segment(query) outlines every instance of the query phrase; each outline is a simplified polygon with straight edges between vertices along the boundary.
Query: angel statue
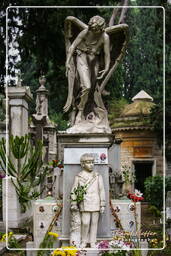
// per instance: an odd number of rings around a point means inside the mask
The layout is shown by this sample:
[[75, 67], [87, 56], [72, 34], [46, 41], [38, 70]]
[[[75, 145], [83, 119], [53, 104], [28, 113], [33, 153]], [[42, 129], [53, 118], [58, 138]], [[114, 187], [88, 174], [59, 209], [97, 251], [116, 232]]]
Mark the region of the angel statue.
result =
[[71, 127], [66, 131], [69, 133], [111, 133], [108, 120], [108, 114], [102, 99], [102, 96], [110, 94], [104, 89], [108, 81], [122, 57], [127, 43], [128, 25], [124, 24], [117, 25], [105, 28], [105, 20], [99, 16], [95, 16], [90, 19], [88, 26], [73, 16], [68, 16], [65, 21], [65, 31], [66, 53], [67, 58], [66, 63], [66, 75], [68, 78], [68, 95], [66, 103], [64, 107], [64, 113], [72, 109], [71, 114]]

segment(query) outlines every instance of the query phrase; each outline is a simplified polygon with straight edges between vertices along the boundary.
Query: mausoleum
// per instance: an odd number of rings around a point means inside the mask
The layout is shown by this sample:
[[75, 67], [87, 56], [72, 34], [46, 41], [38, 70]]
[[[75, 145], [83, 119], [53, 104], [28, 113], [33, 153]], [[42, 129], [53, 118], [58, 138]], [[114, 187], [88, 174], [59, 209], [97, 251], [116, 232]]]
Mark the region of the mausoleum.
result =
[[115, 136], [115, 138], [118, 138], [122, 141], [120, 145], [120, 155], [121, 167], [127, 165], [135, 172], [136, 180], [135, 186], [141, 191], [144, 192], [144, 181], [148, 176], [161, 175], [163, 174], [163, 160], [162, 151], [159, 147], [157, 141], [157, 137], [150, 124], [149, 117], [151, 110], [155, 104], [152, 97], [143, 90], [142, 89], [139, 93], [132, 98], [132, 103], [125, 106], [119, 118], [116, 118], [114, 123], [112, 125], [112, 132]]

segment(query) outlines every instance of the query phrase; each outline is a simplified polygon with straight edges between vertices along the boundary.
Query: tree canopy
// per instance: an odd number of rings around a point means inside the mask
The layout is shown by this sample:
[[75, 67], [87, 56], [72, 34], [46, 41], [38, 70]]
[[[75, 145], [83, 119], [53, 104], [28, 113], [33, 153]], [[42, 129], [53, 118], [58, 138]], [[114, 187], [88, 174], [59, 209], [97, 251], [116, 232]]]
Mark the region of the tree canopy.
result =
[[[15, 83], [13, 79], [16, 70], [20, 69], [22, 74], [23, 84], [30, 86], [33, 94], [38, 87], [38, 77], [43, 74], [46, 76], [47, 80], [46, 86], [49, 91], [49, 107], [50, 113], [55, 120], [64, 119], [68, 120], [68, 116], [63, 116], [62, 111], [67, 95], [67, 80], [65, 76], [65, 62], [64, 21], [67, 16], [72, 15], [87, 23], [92, 15], [100, 15], [104, 17], [108, 26], [111, 20], [111, 16], [114, 8], [103, 8], [100, 6], [116, 6], [122, 2], [107, 0], [103, 1], [89, 0], [85, 3], [91, 8], [80, 8], [84, 5], [81, 0], [73, 0], [72, 6], [81, 6], [78, 8], [58, 8], [53, 6], [61, 6], [61, 1], [57, 0], [44, 0], [42, 5], [42, 0], [1, 0], [0, 22], [1, 26], [0, 34], [1, 38], [0, 43], [0, 65], [1, 63], [0, 77], [1, 91], [3, 91], [5, 70], [5, 30], [6, 8], [11, 6], [8, 10], [8, 48], [14, 50], [9, 52], [9, 60], [8, 71], [12, 78], [8, 84], [13, 85]], [[107, 90], [110, 91], [110, 96], [106, 100], [108, 105], [115, 99], [120, 99], [123, 97], [129, 101], [138, 92], [143, 89], [153, 97], [156, 102], [160, 102], [161, 109], [163, 107], [162, 103], [163, 95], [163, 42], [164, 38], [163, 23], [164, 11], [161, 6], [164, 6], [166, 11], [166, 102], [170, 105], [169, 97], [171, 90], [169, 86], [171, 74], [171, 54], [170, 21], [171, 7], [166, 1], [158, 0], [147, 0], [143, 1], [137, 0], [133, 1], [129, 0], [129, 6], [148, 6], [152, 8], [128, 8], [124, 20], [129, 26], [129, 42], [125, 57], [113, 75], [107, 86]], [[62, 1], [62, 6], [70, 6], [72, 2], [69, 0]], [[163, 116], [161, 114], [158, 121], [161, 124]], [[115, 25], [119, 19], [115, 17]], [[42, 8], [32, 7], [36, 5]], [[153, 6], [159, 6], [159, 8], [153, 8]], [[42, 6], [50, 6], [48, 8]]]

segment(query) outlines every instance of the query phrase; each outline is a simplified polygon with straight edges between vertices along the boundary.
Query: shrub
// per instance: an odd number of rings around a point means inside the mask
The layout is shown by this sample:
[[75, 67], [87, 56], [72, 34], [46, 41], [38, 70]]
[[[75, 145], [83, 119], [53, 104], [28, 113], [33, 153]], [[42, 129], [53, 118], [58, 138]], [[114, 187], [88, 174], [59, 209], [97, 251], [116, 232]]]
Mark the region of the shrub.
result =
[[[145, 197], [146, 201], [147, 201], [152, 205], [156, 206], [158, 209], [162, 210], [163, 206], [163, 177], [161, 176], [154, 176], [152, 177], [148, 177], [145, 181], [144, 186], [145, 184]], [[171, 191], [171, 177], [166, 177], [165, 182], [165, 187], [166, 195], [168, 191]]]

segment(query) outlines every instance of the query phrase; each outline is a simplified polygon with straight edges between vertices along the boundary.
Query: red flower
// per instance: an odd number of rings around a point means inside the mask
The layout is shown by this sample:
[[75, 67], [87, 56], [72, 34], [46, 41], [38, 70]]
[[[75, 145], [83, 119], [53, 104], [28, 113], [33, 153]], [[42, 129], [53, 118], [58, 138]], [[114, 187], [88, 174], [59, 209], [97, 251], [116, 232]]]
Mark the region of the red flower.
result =
[[131, 193], [129, 192], [127, 197], [133, 201], [134, 202], [136, 202], [144, 200], [145, 199], [141, 196], [141, 192], [138, 196], [136, 193]]

